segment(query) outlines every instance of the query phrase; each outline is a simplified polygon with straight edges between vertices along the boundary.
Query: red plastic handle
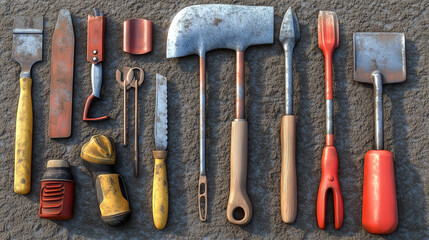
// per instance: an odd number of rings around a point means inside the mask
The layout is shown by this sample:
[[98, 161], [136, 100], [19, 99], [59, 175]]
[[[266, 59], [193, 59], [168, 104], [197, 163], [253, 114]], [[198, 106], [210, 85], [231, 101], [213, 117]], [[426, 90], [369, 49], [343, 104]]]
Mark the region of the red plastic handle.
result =
[[393, 232], [396, 228], [398, 224], [398, 217], [396, 193], [394, 170], [393, 157], [389, 151], [383, 150], [371, 150], [365, 154], [364, 173], [363, 195], [362, 216], [362, 224], [367, 231], [374, 234], [388, 234]]
[[325, 146], [323, 151], [322, 160], [322, 176], [319, 188], [317, 202], [317, 218], [318, 224], [321, 229], [324, 229], [326, 224], [325, 219], [326, 214], [327, 194], [329, 189], [331, 189], [333, 194], [334, 206], [335, 225], [335, 229], [340, 229], [343, 223], [343, 200], [340, 186], [338, 178], [338, 161], [337, 152], [334, 146]]

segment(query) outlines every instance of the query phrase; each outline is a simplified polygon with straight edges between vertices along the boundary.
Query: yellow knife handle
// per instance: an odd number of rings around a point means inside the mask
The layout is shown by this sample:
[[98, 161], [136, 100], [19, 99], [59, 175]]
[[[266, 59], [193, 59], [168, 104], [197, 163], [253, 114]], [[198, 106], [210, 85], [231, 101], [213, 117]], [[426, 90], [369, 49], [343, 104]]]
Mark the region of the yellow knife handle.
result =
[[153, 197], [152, 201], [153, 209], [153, 216], [154, 224], [157, 229], [163, 229], [167, 223], [168, 215], [168, 189], [167, 174], [166, 165], [165, 161], [167, 157], [167, 151], [153, 151], [153, 155], [155, 159], [154, 175], [153, 186]]
[[28, 77], [22, 77], [20, 80], [20, 92], [17, 115], [16, 128], [15, 153], [15, 164], [14, 187], [14, 191], [19, 194], [29, 194], [31, 187], [31, 168], [32, 146], [33, 120], [32, 104], [31, 93], [32, 79]]

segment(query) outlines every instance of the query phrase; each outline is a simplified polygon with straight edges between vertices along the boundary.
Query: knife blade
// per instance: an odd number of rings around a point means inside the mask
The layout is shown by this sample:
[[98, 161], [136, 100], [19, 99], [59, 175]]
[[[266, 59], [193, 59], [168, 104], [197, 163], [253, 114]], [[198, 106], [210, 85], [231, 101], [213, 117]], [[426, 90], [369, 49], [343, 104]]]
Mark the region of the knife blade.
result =
[[165, 161], [167, 157], [167, 143], [168, 135], [167, 125], [168, 121], [167, 108], [167, 78], [159, 74], [156, 74], [156, 95], [155, 118], [155, 144], [156, 150], [152, 152], [155, 160], [154, 170], [152, 206], [153, 208], [153, 218], [154, 224], [157, 229], [163, 229], [167, 223], [168, 215], [168, 186], [166, 165]]
[[72, 111], [73, 89], [73, 78], [74, 56], [75, 41], [72, 20], [69, 10], [61, 9], [58, 16], [53, 36], [51, 62], [52, 60], [51, 69], [50, 110], [49, 113], [49, 136], [52, 138], [65, 138], [70, 137], [72, 124]]
[[168, 137], [167, 136], [168, 132], [167, 127], [168, 118], [167, 111], [167, 79], [160, 74], [156, 74], [156, 97], [155, 120], [155, 140], [156, 150], [160, 150], [165, 151], [167, 148], [167, 141]]

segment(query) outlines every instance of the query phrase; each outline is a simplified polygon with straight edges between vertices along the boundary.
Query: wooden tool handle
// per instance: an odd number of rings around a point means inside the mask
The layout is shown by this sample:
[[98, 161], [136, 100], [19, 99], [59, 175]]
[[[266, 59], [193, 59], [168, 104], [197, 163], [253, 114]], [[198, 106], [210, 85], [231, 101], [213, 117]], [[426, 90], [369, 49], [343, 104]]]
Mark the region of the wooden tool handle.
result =
[[30, 192], [31, 186], [31, 168], [32, 146], [33, 120], [32, 102], [31, 95], [32, 79], [28, 77], [22, 77], [20, 80], [20, 92], [17, 115], [16, 128], [15, 155], [15, 166], [14, 187], [14, 191], [19, 194], [26, 194]]
[[206, 221], [207, 219], [207, 208], [208, 204], [207, 203], [207, 179], [205, 175], [200, 175], [199, 182], [198, 195], [199, 215], [201, 221]]
[[363, 194], [362, 215], [362, 224], [367, 231], [374, 234], [388, 234], [393, 232], [396, 228], [398, 224], [398, 214], [396, 192], [394, 170], [393, 156], [389, 151], [383, 150], [371, 150], [365, 155], [364, 172]]
[[292, 223], [295, 221], [297, 212], [297, 183], [296, 172], [295, 149], [296, 144], [295, 125], [295, 117], [292, 115], [287, 115], [282, 117], [281, 128], [281, 152], [282, 156], [281, 167], [281, 214], [283, 222], [288, 223]]
[[232, 223], [240, 225], [248, 224], [252, 218], [252, 206], [246, 190], [247, 170], [247, 166], [248, 128], [247, 121], [243, 119], [237, 119], [232, 123], [231, 144], [231, 164], [230, 168], [231, 172], [230, 181], [230, 193], [227, 208], [227, 219]]
[[153, 209], [153, 218], [156, 229], [163, 229], [167, 223], [168, 215], [168, 189], [167, 174], [166, 165], [165, 161], [167, 157], [167, 151], [153, 151], [153, 155], [155, 159], [154, 175], [153, 184], [153, 197], [152, 201]]

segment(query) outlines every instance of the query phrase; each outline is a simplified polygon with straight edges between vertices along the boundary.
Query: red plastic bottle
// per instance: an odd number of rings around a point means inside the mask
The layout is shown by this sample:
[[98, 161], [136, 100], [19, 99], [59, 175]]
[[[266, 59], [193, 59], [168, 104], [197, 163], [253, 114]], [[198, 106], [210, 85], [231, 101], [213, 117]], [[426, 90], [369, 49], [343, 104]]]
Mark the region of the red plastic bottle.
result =
[[49, 160], [41, 181], [40, 203], [39, 210], [39, 217], [55, 220], [66, 220], [72, 218], [73, 214], [74, 181], [68, 161], [62, 160]]

